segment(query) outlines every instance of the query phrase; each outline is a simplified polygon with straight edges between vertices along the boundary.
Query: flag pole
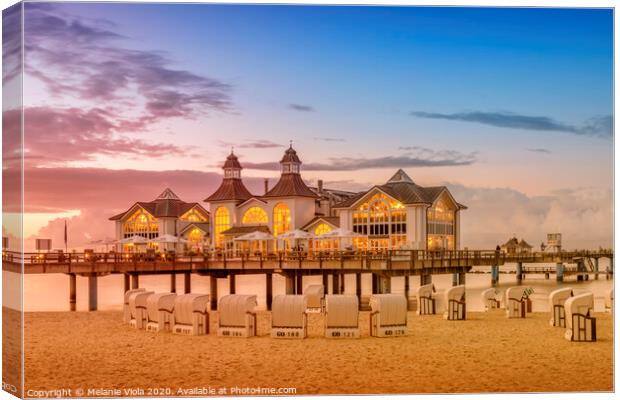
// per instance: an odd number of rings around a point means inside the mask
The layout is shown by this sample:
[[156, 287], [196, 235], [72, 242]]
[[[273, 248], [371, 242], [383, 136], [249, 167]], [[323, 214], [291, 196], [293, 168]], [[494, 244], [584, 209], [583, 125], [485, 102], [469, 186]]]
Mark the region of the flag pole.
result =
[[67, 222], [65, 218], [64, 231], [64, 235], [65, 253], [67, 253], [68, 252], [67, 247], [68, 238], [67, 233]]

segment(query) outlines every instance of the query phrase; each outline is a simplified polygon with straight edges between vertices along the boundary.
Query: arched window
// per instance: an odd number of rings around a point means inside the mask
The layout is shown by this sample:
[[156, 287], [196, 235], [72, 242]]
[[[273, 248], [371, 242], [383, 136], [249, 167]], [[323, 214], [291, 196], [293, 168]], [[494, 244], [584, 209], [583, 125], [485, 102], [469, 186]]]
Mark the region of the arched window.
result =
[[332, 229], [328, 224], [324, 223], [320, 223], [315, 229], [314, 232], [315, 236], [319, 236], [319, 235], [327, 233], [332, 231]]
[[158, 237], [158, 222], [154, 217], [141, 208], [140, 208], [129, 218], [125, 222], [123, 225], [123, 233], [124, 239], [135, 235], [144, 237], [148, 239], [153, 239]]
[[207, 219], [199, 212], [194, 208], [192, 208], [192, 209], [188, 211], [179, 218], [179, 219], [183, 221], [196, 222], [207, 222]]
[[193, 228], [188, 234], [189, 247], [195, 249], [199, 249], [201, 248], [204, 241], [204, 235], [203, 231], [197, 228]]
[[248, 225], [259, 225], [263, 224], [263, 225], [268, 223], [268, 216], [266, 212], [262, 208], [258, 207], [251, 207], [244, 214], [242, 219], [242, 223]]
[[381, 193], [377, 193], [352, 212], [352, 225], [353, 231], [362, 235], [367, 235], [370, 241], [365, 240], [365, 238], [359, 238], [355, 242], [360, 246], [370, 246], [374, 248], [397, 248], [406, 243], [406, 210], [403, 204]]
[[220, 247], [222, 245], [223, 237], [222, 232], [228, 229], [230, 229], [231, 225], [230, 218], [230, 214], [227, 208], [223, 207], [218, 207], [215, 213], [215, 219], [214, 230], [216, 242], [216, 246]]
[[455, 238], [455, 207], [451, 206], [446, 193], [444, 193], [427, 211], [427, 238], [429, 250], [440, 249], [454, 250]]
[[287, 232], [290, 228], [290, 223], [291, 219], [289, 207], [283, 203], [279, 203], [274, 207], [273, 216], [273, 232], [275, 236]]

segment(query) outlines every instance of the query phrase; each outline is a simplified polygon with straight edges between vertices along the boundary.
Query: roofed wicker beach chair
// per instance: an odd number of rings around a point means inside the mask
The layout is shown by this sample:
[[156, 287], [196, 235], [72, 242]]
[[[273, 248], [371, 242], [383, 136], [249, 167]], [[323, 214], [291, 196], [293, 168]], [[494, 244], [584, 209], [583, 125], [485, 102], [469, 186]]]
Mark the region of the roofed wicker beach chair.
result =
[[614, 290], [613, 288], [607, 292], [605, 296], [605, 310], [613, 314], [614, 296]]
[[435, 292], [434, 284], [427, 284], [419, 287], [416, 294], [417, 300], [418, 315], [434, 315], [436, 312], [436, 307], [435, 300], [433, 296], [433, 292]]
[[143, 292], [146, 290], [143, 288], [136, 288], [138, 289], [133, 289], [126, 291], [124, 295], [123, 316], [123, 322], [125, 323], [129, 323], [131, 319], [131, 315], [129, 305], [129, 300], [131, 296], [137, 294], [135, 293]]
[[404, 295], [394, 294], [373, 294], [370, 298], [370, 305], [371, 309], [370, 318], [370, 336], [382, 337], [403, 336], [407, 334], [407, 301]]
[[573, 296], [573, 292], [572, 288], [562, 288], [552, 291], [549, 295], [549, 305], [551, 314], [551, 318], [549, 322], [551, 326], [562, 327], [566, 327], [565, 312], [564, 305], [567, 299]]
[[499, 298], [501, 298], [501, 292], [494, 288], [490, 288], [483, 291], [481, 295], [483, 303], [485, 306], [485, 310], [488, 311], [492, 309], [500, 309], [500, 302]]
[[526, 312], [527, 302], [526, 304], [527, 297], [524, 287], [511, 287], [506, 290], [505, 295], [506, 314], [508, 318], [525, 318]]
[[174, 333], [193, 335], [204, 335], [209, 333], [209, 312], [210, 300], [209, 295], [201, 294], [190, 294], [178, 295], [175, 299], [173, 314], [172, 331]]
[[591, 342], [596, 341], [596, 318], [592, 317], [594, 302], [594, 295], [590, 292], [571, 297], [567, 299], [564, 305], [566, 316], [566, 324], [565, 339], [573, 341], [587, 341]]
[[157, 332], [162, 331], [171, 331], [172, 327], [173, 312], [175, 300], [177, 295], [174, 293], [157, 293], [148, 297], [146, 301], [146, 310], [147, 314], [146, 325], [145, 327], [147, 331]]
[[257, 295], [251, 295], [234, 294], [225, 296], [219, 300], [218, 311], [217, 335], [227, 337], [246, 337], [256, 336], [256, 315], [255, 310], [257, 306]]
[[356, 295], [327, 295], [325, 299], [326, 310], [325, 311], [325, 336], [328, 338], [360, 338], [359, 319], [359, 303]]
[[323, 312], [324, 302], [324, 285], [310, 285], [305, 288], [303, 293], [307, 298], [307, 313], [318, 313]]
[[305, 295], [279, 295], [274, 297], [272, 304], [271, 323], [271, 338], [305, 338], [307, 335], [307, 316], [306, 312], [307, 306], [307, 299]]
[[447, 310], [444, 314], [444, 319], [451, 320], [466, 320], [466, 298], [465, 285], [460, 285], [449, 288], [445, 293], [445, 299], [447, 306]]
[[151, 291], [139, 291], [141, 292], [136, 292], [129, 296], [130, 321], [129, 322], [131, 326], [137, 329], [141, 329], [145, 328], [147, 317], [147, 299], [155, 293]]

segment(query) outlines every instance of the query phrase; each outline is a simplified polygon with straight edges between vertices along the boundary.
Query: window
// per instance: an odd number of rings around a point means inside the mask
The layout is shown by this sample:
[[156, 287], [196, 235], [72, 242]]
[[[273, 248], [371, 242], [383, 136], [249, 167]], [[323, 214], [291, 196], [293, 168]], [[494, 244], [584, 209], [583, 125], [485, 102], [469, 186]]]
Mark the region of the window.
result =
[[251, 225], [268, 224], [268, 217], [266, 212], [262, 208], [258, 207], [250, 207], [245, 213], [242, 219], [242, 223], [247, 225]]
[[273, 216], [273, 232], [275, 236], [277, 236], [288, 231], [290, 228], [290, 222], [291, 220], [289, 207], [283, 203], [279, 203], [274, 207]]
[[188, 234], [189, 247], [192, 248], [196, 249], [200, 249], [201, 248], [204, 241], [204, 235], [203, 231], [197, 228], [193, 228]]
[[151, 214], [147, 213], [144, 209], [140, 208], [129, 218], [125, 222], [123, 225], [123, 237], [126, 238], [131, 237], [135, 235], [144, 237], [148, 239], [153, 239], [158, 237], [158, 222]]
[[320, 223], [315, 229], [314, 232], [315, 236], [318, 236], [332, 231], [332, 229], [328, 224], [324, 223]]
[[194, 208], [192, 208], [192, 209], [188, 211], [179, 218], [179, 219], [183, 221], [196, 222], [207, 222], [207, 218], [201, 213], [199, 212]]
[[454, 250], [455, 228], [454, 220], [455, 216], [455, 209], [450, 206], [445, 192], [435, 203], [434, 205], [427, 210], [427, 240], [429, 250], [441, 249]]
[[391, 248], [400, 247], [406, 243], [406, 234], [407, 230], [406, 217], [406, 210], [404, 205], [398, 201], [387, 196], [382, 193], [377, 193], [352, 212], [352, 223], [353, 231], [360, 234], [366, 235], [370, 238], [385, 238], [385, 240], [378, 240], [366, 241], [358, 240], [357, 244], [362, 246], [364, 245], [374, 248], [388, 248], [388, 243]]
[[231, 228], [230, 219], [230, 214], [227, 208], [223, 207], [218, 207], [215, 213], [215, 219], [214, 230], [216, 242], [216, 247], [221, 247], [223, 239], [222, 232]]

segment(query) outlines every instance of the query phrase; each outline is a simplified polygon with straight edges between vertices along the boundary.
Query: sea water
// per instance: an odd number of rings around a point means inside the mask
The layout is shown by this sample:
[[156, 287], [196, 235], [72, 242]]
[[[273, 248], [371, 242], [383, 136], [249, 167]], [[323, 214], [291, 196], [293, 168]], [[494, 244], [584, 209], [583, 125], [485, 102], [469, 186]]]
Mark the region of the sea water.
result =
[[[23, 279], [23, 311], [69, 311], [69, 276], [64, 274], [26, 274]], [[548, 294], [559, 287], [571, 287], [576, 294], [588, 291], [594, 292], [595, 311], [604, 311], [604, 297], [613, 286], [613, 280], [607, 280], [603, 274], [596, 281], [593, 274], [588, 281], [576, 281], [576, 276], [564, 276], [564, 282], [557, 282], [554, 274], [550, 274], [549, 279], [545, 279], [544, 274], [528, 274], [520, 285], [535, 290], [531, 296], [533, 312], [548, 311]], [[98, 310], [121, 310], [123, 301], [123, 274], [111, 274], [98, 278]], [[491, 271], [489, 267], [474, 267], [466, 276], [466, 298], [468, 311], [483, 311], [484, 307], [481, 297], [481, 292], [491, 286], [491, 273], [475, 273]], [[236, 275], [236, 294], [256, 294], [260, 310], [266, 308], [265, 275]], [[20, 310], [19, 289], [21, 285], [20, 275], [3, 270], [3, 305]], [[139, 279], [140, 287], [157, 292], [166, 292], [170, 290], [170, 275], [141, 275]], [[452, 274], [438, 274], [431, 277], [437, 291], [438, 309], [444, 309], [442, 293], [452, 285]], [[88, 304], [88, 278], [77, 276], [77, 311], [86, 311]], [[209, 277], [192, 274], [191, 281], [191, 292], [209, 294]], [[503, 292], [509, 287], [517, 285], [516, 274], [501, 273], [496, 288]], [[283, 276], [273, 273], [273, 295], [285, 294], [285, 280]], [[362, 298], [370, 296], [372, 285], [372, 275], [366, 272], [362, 277]], [[404, 277], [393, 277], [391, 284], [391, 293], [404, 293]], [[345, 294], [355, 294], [355, 274], [346, 274], [345, 279]], [[228, 294], [229, 286], [228, 279], [218, 279], [218, 297]], [[322, 276], [303, 276], [303, 286], [322, 283]], [[413, 275], [410, 279], [410, 294], [412, 298], [420, 284], [419, 277]], [[177, 293], [184, 293], [183, 273], [176, 276]], [[515, 265], [507, 264], [499, 269], [504, 272], [515, 270]], [[608, 264], [606, 259], [601, 259], [600, 271], [605, 271]], [[332, 280], [329, 279], [328, 289], [331, 293]]]

